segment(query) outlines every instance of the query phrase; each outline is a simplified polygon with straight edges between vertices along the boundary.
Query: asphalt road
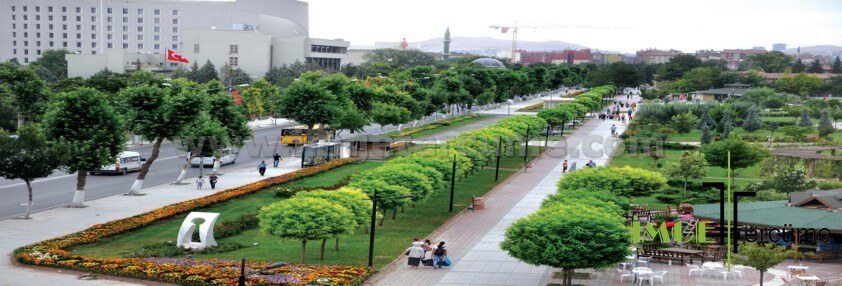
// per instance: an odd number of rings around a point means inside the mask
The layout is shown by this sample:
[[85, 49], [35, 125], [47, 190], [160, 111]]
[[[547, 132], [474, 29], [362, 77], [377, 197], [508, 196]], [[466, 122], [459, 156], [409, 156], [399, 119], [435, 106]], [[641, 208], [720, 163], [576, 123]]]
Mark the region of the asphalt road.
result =
[[[299, 125], [296, 123], [289, 123], [272, 127], [254, 130], [254, 137], [241, 148], [235, 164], [226, 165], [221, 167], [220, 172], [224, 173], [226, 169], [248, 166], [256, 166], [262, 160], [266, 160], [271, 165], [272, 156], [276, 151], [286, 160], [300, 160], [300, 150], [294, 150], [290, 147], [278, 143], [281, 129], [285, 127]], [[75, 191], [76, 181], [76, 173], [70, 174], [63, 171], [56, 171], [49, 177], [36, 180], [32, 183], [33, 191], [33, 213], [39, 211], [67, 205], [71, 202]], [[152, 165], [144, 182], [143, 189], [155, 186], [174, 182], [180, 173], [184, 163], [186, 153], [177, 149], [171, 142], [165, 142], [162, 146], [158, 158]], [[102, 197], [127, 193], [137, 176], [138, 172], [131, 172], [125, 175], [88, 175], [85, 190], [85, 199], [90, 200]], [[27, 203], [27, 192], [25, 184], [20, 180], [8, 180], [0, 177], [0, 219], [21, 215], [25, 212], [25, 206], [20, 205]], [[152, 148], [148, 143], [147, 145], [130, 148], [129, 150], [138, 152], [145, 158], [150, 157]], [[371, 125], [363, 131], [367, 134], [377, 134], [380, 130], [380, 125]], [[200, 168], [188, 168], [187, 178], [199, 176]], [[337, 137], [352, 137], [346, 131]], [[387, 126], [386, 130], [395, 130], [397, 126]], [[204, 168], [204, 174], [208, 174], [212, 168]], [[291, 156], [299, 156], [295, 158], [287, 158]]]

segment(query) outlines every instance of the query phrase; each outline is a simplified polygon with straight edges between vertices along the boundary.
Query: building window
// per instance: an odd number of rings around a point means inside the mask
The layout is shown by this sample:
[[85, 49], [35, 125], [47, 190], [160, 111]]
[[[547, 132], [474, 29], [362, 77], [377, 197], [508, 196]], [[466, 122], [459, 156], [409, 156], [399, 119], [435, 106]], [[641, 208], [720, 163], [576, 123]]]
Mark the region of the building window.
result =
[[81, 22], [82, 20], [81, 21], [81, 16], [76, 16], [75, 18], [77, 22]]
[[92, 14], [95, 14], [96, 13], [96, 9], [95, 7], [91, 7], [90, 10]]
[[144, 23], [143, 18], [138, 18], [137, 21], [137, 23], [141, 24]]
[[143, 15], [144, 11], [143, 9], [137, 9], [137, 14], [139, 15]]
[[92, 33], [91, 35], [91, 39], [96, 39], [97, 38], [97, 34], [96, 33]]
[[53, 15], [48, 15], [48, 21], [53, 21], [54, 17], [53, 19]]
[[28, 24], [26, 23], [23, 24], [23, 29], [28, 29]]
[[40, 12], [40, 6], [35, 6], [35, 12]]
[[97, 54], [97, 51], [92, 51], [92, 54], [95, 55]]
[[138, 43], [140, 44], [137, 44], [137, 48], [140, 50], [141, 50], [145, 47], [144, 46], [142, 43]]
[[66, 22], [67, 20], [67, 16], [66, 15], [62, 15], [62, 21]]
[[143, 26], [138, 26], [137, 29], [138, 32], [142, 32], [144, 31]]
[[172, 19], [172, 24], [178, 24], [178, 20], [179, 19], [176, 18]]
[[177, 50], [178, 49], [178, 45], [176, 44], [172, 44], [171, 46], [173, 50]]
[[65, 24], [62, 25], [62, 30], [67, 30], [67, 25]]
[[52, 33], [49, 33], [49, 38], [54, 38], [54, 33], [50, 32]]
[[77, 13], [81, 13], [81, 7], [77, 7], [75, 8], [76, 12]]
[[122, 20], [123, 23], [128, 23], [128, 17], [123, 17]]
[[16, 32], [12, 32], [12, 36], [15, 37], [16, 37]]
[[154, 50], [160, 50], [160, 44], [154, 44]]
[[154, 41], [160, 41], [160, 35], [157, 35], [157, 34], [153, 36]]
[[160, 24], [160, 18], [154, 18], [154, 24]]
[[109, 16], [106, 18], [106, 20], [108, 23], [112, 23], [113, 21], [113, 17]]
[[36, 50], [36, 54], [39, 55], [41, 55], [41, 50]]
[[12, 23], [12, 29], [16, 29], [16, 24], [14, 23]]
[[15, 54], [17, 54], [17, 49], [13, 49], [13, 54], [17, 55]]
[[[179, 11], [177, 10], [172, 10], [172, 15], [175, 16], [179, 15]], [[25, 12], [25, 9], [24, 10]]]
[[82, 47], [82, 43], [81, 42], [77, 42], [76, 44], [77, 48], [81, 48]]
[[14, 12], [16, 11], [16, 6], [11, 6], [11, 11]]
[[127, 34], [123, 34], [122, 37], [123, 40], [128, 40], [128, 35]]
[[36, 41], [36, 46], [39, 47], [41, 46], [41, 41]]
[[122, 48], [124, 49], [128, 49], [128, 43], [122, 43]]
[[24, 55], [28, 55], [29, 54], [29, 50], [27, 49], [22, 50], [24, 51]]
[[52, 41], [49, 42], [49, 47], [54, 47], [54, 42]]
[[142, 41], [144, 39], [143, 35], [137, 35], [137, 39], [140, 41]]
[[198, 44], [194, 44], [194, 53], [200, 53], [200, 45]]
[[229, 65], [234, 66], [238, 66], [238, 57], [229, 57]]
[[173, 33], [177, 33], [179, 32], [179, 28], [177, 27], [172, 27], [172, 31]]
[[113, 48], [113, 43], [109, 42], [108, 44], [107, 42], [107, 48], [109, 48], [109, 49]]
[[27, 15], [23, 15], [23, 20], [26, 21], [28, 20], [28, 16]]
[[124, 32], [128, 32], [128, 26], [122, 26], [122, 31]]
[[160, 15], [160, 9], [154, 9], [154, 15]]
[[66, 33], [62, 33], [63, 38], [66, 39], [68, 38], [68, 34]]
[[16, 15], [13, 14], [12, 16], [12, 20], [16, 20]]
[[27, 12], [27, 6], [23, 6], [23, 12]]
[[238, 52], [238, 45], [229, 45], [229, 54], [237, 54]]
[[160, 32], [160, 27], [156, 26], [155, 26], [153, 30], [154, 30], [155, 34], [156, 33]]
[[113, 12], [113, 8], [109, 7], [107, 9], [106, 7], [106, 11], [108, 14], [112, 14]]
[[77, 31], [81, 31], [82, 30], [82, 26], [80, 25], [76, 25], [76, 29]]
[[108, 25], [106, 29], [108, 29], [106, 30], [110, 32], [113, 31], [113, 26], [109, 25]]
[[27, 36], [28, 38], [28, 32], [24, 32], [23, 36], [26, 38]]
[[36, 29], [40, 30], [41, 28], [40, 24], [36, 24]]
[[128, 8], [123, 8], [122, 10], [122, 14], [127, 15], [128, 13]]
[[91, 22], [96, 22], [96, 17], [95, 16], [91, 16]]
[[65, 6], [63, 6], [61, 10], [62, 10], [63, 13], [66, 13], [67, 11], [67, 7]]
[[67, 42], [63, 42], [62, 45], [65, 49], [66, 48], [68, 47], [68, 43]]
[[81, 33], [77, 33], [76, 35], [76, 39], [82, 39], [82, 34]]
[[48, 24], [48, 29], [53, 30], [54, 28], [53, 24]]
[[178, 41], [178, 37], [177, 35], [173, 35], [172, 37], [172, 41], [176, 42]]
[[41, 20], [40, 15], [36, 15], [36, 21], [40, 21]]
[[36, 38], [40, 38], [39, 39], [41, 38], [41, 33], [40, 32], [36, 32]]
[[112, 40], [113, 38], [113, 34], [107, 34], [106, 37], [107, 40]]
[[28, 47], [28, 41], [24, 41], [24, 46], [27, 47]]
[[96, 25], [91, 25], [91, 31], [96, 31], [97, 29], [96, 30]]

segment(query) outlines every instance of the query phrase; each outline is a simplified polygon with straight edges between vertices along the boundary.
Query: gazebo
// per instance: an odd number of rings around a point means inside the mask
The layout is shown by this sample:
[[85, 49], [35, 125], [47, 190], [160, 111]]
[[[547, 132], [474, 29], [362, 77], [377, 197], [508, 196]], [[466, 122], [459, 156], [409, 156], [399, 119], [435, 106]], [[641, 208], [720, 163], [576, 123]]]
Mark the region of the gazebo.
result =
[[[797, 162], [803, 162], [808, 171], [808, 176], [830, 178], [836, 178], [842, 180], [842, 146], [811, 146], [809, 147], [779, 148], [771, 148], [771, 152], [774, 165], [782, 164], [793, 164]], [[817, 173], [817, 166], [821, 170]]]

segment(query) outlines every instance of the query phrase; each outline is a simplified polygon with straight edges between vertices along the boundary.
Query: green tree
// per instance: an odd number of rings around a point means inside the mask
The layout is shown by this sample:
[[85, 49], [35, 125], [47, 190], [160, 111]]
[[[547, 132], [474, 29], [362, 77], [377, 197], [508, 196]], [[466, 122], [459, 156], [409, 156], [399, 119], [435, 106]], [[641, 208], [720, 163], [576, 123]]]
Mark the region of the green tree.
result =
[[[344, 187], [337, 190], [315, 190], [297, 193], [293, 198], [318, 198], [337, 203], [351, 211], [354, 215], [354, 221], [356, 226], [365, 226], [369, 220], [371, 215], [372, 203], [369, 197], [360, 190]], [[322, 242], [319, 258], [321, 261], [324, 257], [324, 252], [327, 239], [325, 238]], [[335, 250], [339, 251], [339, 236], [337, 236], [335, 242]]]
[[779, 51], [774, 51], [768, 53], [756, 54], [748, 56], [746, 62], [750, 67], [761, 70], [768, 73], [776, 73], [783, 72], [788, 67], [789, 67], [794, 58]]
[[761, 146], [756, 144], [750, 144], [741, 140], [729, 138], [706, 145], [701, 148], [704, 157], [710, 165], [728, 169], [728, 151], [731, 155], [730, 166], [731, 170], [734, 171], [750, 167], [758, 163], [768, 156], [768, 150]]
[[226, 128], [224, 124], [213, 118], [206, 111], [202, 111], [197, 115], [192, 115], [197, 118], [182, 129], [181, 133], [178, 136], [181, 149], [189, 152], [185, 159], [181, 172], [175, 182], [175, 184], [181, 184], [187, 175], [187, 171], [191, 164], [192, 159], [196, 157], [213, 157], [217, 154], [228, 144], [229, 140]]
[[833, 62], [831, 68], [831, 73], [836, 74], [841, 74], [842, 72], [842, 60], [838, 55]]
[[686, 72], [682, 78], [685, 82], [686, 81], [691, 90], [688, 91], [703, 90], [708, 89], [714, 87], [714, 80], [720, 76], [721, 70], [716, 68], [708, 67], [698, 67]]
[[805, 70], [805, 66], [800, 58], [797, 58], [792, 66], [792, 72], [798, 74], [796, 73], [804, 72]]
[[153, 141], [151, 156], [144, 162], [135, 181], [130, 190], [129, 195], [139, 195], [146, 176], [151, 166], [159, 156], [161, 146], [164, 140], [175, 140], [185, 127], [195, 120], [195, 110], [202, 109], [203, 98], [195, 93], [185, 90], [177, 94], [171, 94], [169, 90], [154, 86], [143, 85], [124, 88], [118, 95], [121, 101], [121, 111], [124, 115], [127, 129], [136, 134]]
[[707, 144], [711, 142], [712, 141], [712, 137], [710, 131], [710, 127], [706, 125], [704, 125], [702, 131], [702, 135], [700, 140], [702, 144]]
[[730, 112], [724, 112], [723, 116], [718, 127], [722, 128], [722, 137], [724, 138], [728, 138], [730, 133], [734, 128], [734, 124], [730, 116]]
[[658, 72], [661, 80], [675, 80], [683, 77], [685, 72], [687, 72], [702, 65], [701, 61], [693, 55], [679, 55], [673, 57], [666, 63], [662, 65], [658, 68]]
[[775, 82], [776, 89], [786, 92], [803, 96], [807, 96], [812, 94], [816, 91], [820, 89], [823, 83], [822, 79], [814, 75], [810, 75], [803, 72], [793, 76], [787, 73], [785, 74]]
[[205, 64], [199, 69], [197, 71], [192, 80], [201, 83], [206, 83], [212, 80], [218, 80], [218, 75], [215, 66], [208, 59]]
[[323, 240], [336, 237], [343, 234], [351, 233], [356, 226], [353, 212], [340, 204], [321, 198], [291, 198], [263, 207], [258, 214], [260, 228], [267, 233], [284, 238], [300, 240], [302, 244], [301, 259], [302, 264], [306, 263], [306, 243], [310, 240]]
[[780, 128], [780, 131], [786, 135], [800, 142], [805, 140], [807, 134], [810, 134], [816, 131], [812, 126], [808, 126], [804, 127], [789, 125], [791, 126], [785, 126]]
[[127, 79], [128, 75], [120, 73], [116, 73], [105, 68], [85, 80], [85, 86], [93, 88], [109, 95], [114, 95], [127, 86]]
[[682, 196], [686, 197], [687, 184], [690, 179], [697, 179], [704, 178], [708, 174], [707, 162], [703, 156], [699, 153], [685, 151], [679, 159], [678, 161], [668, 163], [664, 172], [667, 176], [676, 177], [680, 177], [684, 179], [684, 183]]
[[807, 71], [809, 73], [823, 73], [824, 71], [821, 63], [818, 59], [814, 59], [811, 64]]
[[106, 100], [104, 95], [91, 88], [80, 88], [70, 92], [60, 94], [51, 105], [45, 115], [43, 124], [46, 136], [50, 140], [66, 146], [69, 151], [68, 157], [62, 164], [64, 169], [71, 173], [76, 171], [77, 175], [76, 190], [71, 207], [84, 207], [84, 193], [88, 171], [94, 170], [113, 163], [115, 158], [124, 148], [126, 140], [119, 116]]
[[820, 121], [817, 127], [818, 135], [821, 137], [827, 138], [828, 136], [834, 132], [835, 132], [835, 127], [834, 129], [832, 122], [831, 124], [829, 113], [827, 109], [823, 110], [822, 109]]
[[273, 108], [272, 103], [277, 100], [277, 99], [280, 94], [279, 88], [265, 80], [259, 80], [252, 83], [242, 91], [242, 95], [245, 106], [249, 113], [257, 118], [261, 118], [267, 110], [272, 110]]
[[436, 60], [432, 55], [421, 51], [412, 49], [408, 50], [388, 49], [376, 49], [364, 55], [364, 59], [369, 62], [384, 62], [389, 64], [393, 67], [399, 69], [405, 69], [417, 66], [432, 66]]
[[35, 179], [46, 177], [53, 173], [55, 169], [59, 167], [65, 158], [66, 150], [59, 145], [49, 141], [37, 125], [28, 125], [19, 129], [15, 138], [0, 128], [0, 176], [9, 180], [22, 179], [26, 185], [28, 194], [28, 201], [24, 218], [29, 220], [33, 201], [33, 190], [31, 184]]
[[190, 67], [189, 71], [186, 72], [186, 79], [187, 79], [194, 82], [198, 82], [199, 72], [200, 69], [197, 62], [193, 62], [191, 66]]
[[411, 117], [411, 113], [406, 108], [378, 102], [373, 103], [373, 109], [371, 112], [371, 121], [378, 124], [381, 126], [381, 132], [384, 131], [387, 125], [396, 125], [405, 123], [410, 121]]
[[248, 84], [252, 82], [251, 76], [240, 68], [234, 68], [227, 63], [220, 68], [219, 79], [222, 83], [229, 87], [246, 84]]
[[546, 109], [538, 112], [537, 116], [546, 120], [550, 127], [555, 127], [560, 126], [573, 119], [575, 117], [570, 110], [565, 108], [555, 108]]
[[801, 115], [798, 126], [805, 127], [812, 127], [813, 125], [809, 115], [809, 110], [808, 108], [805, 108], [801, 109]]
[[745, 119], [742, 126], [745, 131], [752, 132], [761, 129], [764, 125], [759, 116], [759, 111], [755, 108], [750, 108], [748, 115]]
[[768, 177], [764, 180], [763, 185], [769, 188], [786, 193], [797, 192], [803, 192], [816, 186], [817, 182], [808, 178], [807, 173], [803, 168], [785, 164], [783, 164], [776, 167], [774, 174], [770, 177]]
[[207, 90], [217, 91], [206, 96], [206, 100], [208, 108], [207, 112], [213, 120], [221, 123], [225, 129], [225, 135], [218, 145], [214, 150], [213, 155], [216, 159], [213, 168], [213, 173], [218, 173], [220, 166], [222, 148], [231, 147], [238, 148], [243, 146], [246, 139], [251, 137], [254, 132], [248, 127], [245, 107], [236, 105], [232, 96], [226, 92], [219, 82], [215, 81], [211, 81], [207, 86]]
[[739, 253], [735, 255], [735, 261], [740, 264], [752, 267], [756, 269], [760, 272], [760, 286], [763, 286], [764, 275], [767, 270], [782, 262], [787, 258], [795, 256], [798, 250], [793, 249], [788, 249], [784, 246], [778, 246], [773, 243], [769, 243], [762, 245], [758, 243], [745, 243], [741, 242], [740, 244]]
[[703, 114], [699, 121], [696, 122], [696, 129], [700, 130], [704, 130], [705, 126], [710, 130], [711, 128], [715, 128], [716, 127], [716, 123], [709, 113], [709, 109], [707, 107], [703, 108]]
[[49, 97], [44, 83], [30, 68], [20, 67], [7, 63], [0, 63], [0, 92], [11, 94], [12, 103], [17, 108], [18, 128], [29, 122], [35, 121], [43, 112]]
[[672, 119], [671, 124], [675, 130], [679, 133], [683, 134], [688, 133], [693, 129], [694, 123], [696, 123], [698, 118], [689, 111], [688, 112], [674, 115], [671, 119]]
[[503, 242], [499, 246], [511, 256], [532, 265], [543, 265], [561, 268], [565, 276], [563, 285], [571, 285], [573, 269], [607, 267], [622, 262], [629, 251], [630, 242], [628, 231], [623, 225], [623, 220], [620, 216], [606, 215], [602, 209], [580, 204], [565, 205], [561, 204], [552, 204], [526, 217], [516, 221], [506, 229]]
[[364, 192], [370, 197], [374, 198], [376, 194], [378, 208], [382, 215], [381, 214], [379, 225], [382, 226], [384, 222], [385, 215], [388, 210], [396, 210], [401, 207], [405, 206], [411, 202], [410, 199], [412, 196], [411, 190], [402, 186], [388, 183], [385, 181], [377, 178], [371, 179], [356, 179], [352, 178], [347, 187], [349, 187], [362, 190]]
[[319, 83], [320, 74], [309, 72], [303, 75], [301, 80], [295, 81], [283, 92], [278, 101], [279, 105], [278, 109], [283, 117], [289, 119], [307, 126], [308, 143], [313, 142], [315, 136], [313, 136], [313, 127], [318, 124], [335, 122], [341, 114], [341, 110], [338, 105], [339, 101], [337, 97], [326, 89], [323, 85]]
[[50, 78], [55, 80], [49, 80], [42, 78], [42, 80], [53, 82], [67, 78], [67, 62], [65, 59], [65, 55], [69, 53], [66, 49], [50, 49], [42, 52], [40, 58], [29, 65], [42, 68], [42, 70], [48, 72]]

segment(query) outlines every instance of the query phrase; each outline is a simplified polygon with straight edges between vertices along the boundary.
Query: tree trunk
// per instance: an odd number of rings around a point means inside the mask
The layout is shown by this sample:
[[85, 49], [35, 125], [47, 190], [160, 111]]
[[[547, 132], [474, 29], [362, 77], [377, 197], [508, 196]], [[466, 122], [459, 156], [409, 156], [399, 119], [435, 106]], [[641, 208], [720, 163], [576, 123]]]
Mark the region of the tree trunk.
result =
[[688, 179], [686, 178], [685, 177], [684, 184], [682, 197], [685, 198], [686, 198], [686, 194]]
[[339, 251], [339, 237], [336, 237], [335, 240], [335, 251]]
[[84, 200], [85, 194], [84, 192], [86, 183], [87, 171], [88, 170], [80, 169], [77, 172], [77, 181], [76, 190], [70, 207], [79, 208], [84, 207]]
[[157, 137], [154, 142], [152, 152], [150, 156], [147, 160], [142, 166], [137, 177], [130, 190], [129, 195], [140, 195], [140, 189], [141, 189], [146, 176], [153, 162], [158, 158], [161, 145], [164, 138], [162, 137]]
[[306, 262], [306, 246], [307, 240], [302, 240], [302, 244], [301, 259], [301, 264], [305, 264]]
[[33, 193], [31, 185], [31, 181], [26, 180], [25, 182], [27, 187], [28, 193], [28, 202], [24, 219], [30, 219], [30, 215], [33, 202]]
[[379, 226], [383, 226], [384, 225], [384, 221], [386, 216], [386, 211], [385, 208], [382, 212], [383, 216], [382, 215], [379, 223]]
[[[186, 161], [179, 176], [178, 177], [175, 182], [175, 184], [182, 184], [182, 182], [185, 178], [187, 174], [187, 171], [191, 164], [192, 159], [196, 157], [191, 151], [186, 157]], [[204, 162], [200, 162], [200, 164], [202, 163]]]
[[313, 140], [313, 125], [308, 125], [307, 133], [307, 137], [304, 143], [304, 144], [311, 143]]
[[764, 274], [765, 271], [760, 271], [760, 286], [763, 286]]
[[574, 269], [571, 268], [571, 269], [566, 270], [568, 271], [567, 280], [567, 285], [573, 285], [572, 282], [572, 278], [574, 274]]
[[393, 220], [396, 219], [397, 209], [396, 207], [393, 212], [392, 218]]
[[321, 244], [320, 251], [319, 260], [324, 260], [324, 256], [325, 248], [327, 240], [327, 238], [324, 238]]
[[327, 140], [326, 136], [325, 127], [324, 123], [320, 123], [319, 135], [319, 139], [326, 142]]

